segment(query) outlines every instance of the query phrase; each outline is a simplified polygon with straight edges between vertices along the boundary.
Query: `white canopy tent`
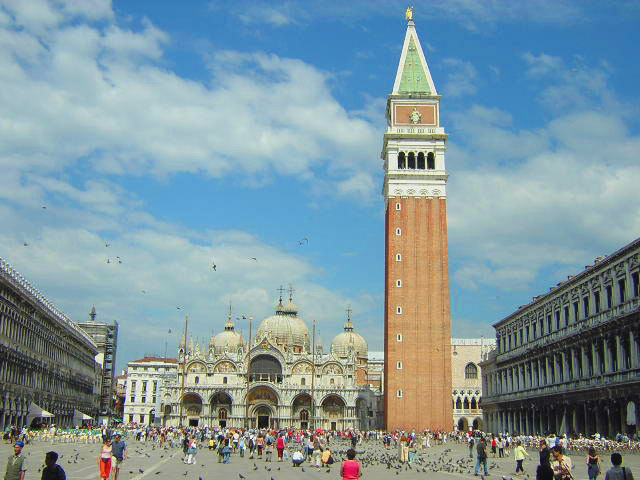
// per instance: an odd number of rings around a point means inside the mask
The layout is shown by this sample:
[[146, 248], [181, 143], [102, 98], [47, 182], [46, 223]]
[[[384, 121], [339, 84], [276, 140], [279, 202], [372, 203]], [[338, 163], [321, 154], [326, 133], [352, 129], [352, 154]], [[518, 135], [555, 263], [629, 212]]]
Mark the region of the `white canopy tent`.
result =
[[28, 414], [28, 425], [36, 418], [51, 418], [55, 417], [55, 415], [45, 410], [33, 402], [31, 402], [29, 407]]
[[85, 421], [94, 419], [91, 416], [87, 415], [80, 411], [76, 409], [74, 409], [73, 424], [76, 425], [80, 425]]

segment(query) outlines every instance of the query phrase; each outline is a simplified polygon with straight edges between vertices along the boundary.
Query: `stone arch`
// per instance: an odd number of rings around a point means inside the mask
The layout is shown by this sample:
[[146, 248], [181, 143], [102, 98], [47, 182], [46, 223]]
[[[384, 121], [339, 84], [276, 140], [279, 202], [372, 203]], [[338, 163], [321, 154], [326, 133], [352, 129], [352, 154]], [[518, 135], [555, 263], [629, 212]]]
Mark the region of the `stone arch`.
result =
[[283, 370], [281, 361], [274, 356], [269, 354], [260, 354], [252, 359], [249, 365], [249, 373], [250, 381], [255, 382], [259, 382], [264, 381], [274, 383], [281, 383], [283, 380], [282, 370]]
[[233, 405], [233, 399], [232, 395], [228, 392], [224, 391], [217, 391], [210, 396], [209, 401], [210, 405]]
[[460, 396], [459, 395], [456, 399], [455, 409], [462, 409], [462, 401]]
[[470, 408], [469, 398], [465, 396], [463, 402], [463, 408], [466, 410]]
[[425, 169], [425, 156], [423, 152], [419, 152], [417, 158], [417, 168], [420, 169]]
[[404, 152], [400, 152], [398, 153], [397, 162], [397, 168], [400, 169], [405, 169], [406, 167], [406, 157]]
[[435, 157], [433, 152], [429, 152], [427, 155], [427, 169], [431, 170], [435, 169]]
[[313, 367], [311, 363], [305, 360], [301, 360], [293, 364], [292, 369], [292, 374], [311, 374], [313, 370]]
[[410, 169], [414, 169], [416, 168], [416, 164], [415, 153], [410, 151], [407, 157], [407, 168]]
[[276, 391], [268, 386], [261, 385], [253, 388], [248, 392], [246, 398], [246, 402], [251, 405], [262, 404], [267, 404], [275, 406], [279, 404], [279, 397]]
[[203, 407], [203, 403], [202, 399], [200, 395], [194, 392], [188, 392], [183, 395], [181, 400], [182, 410], [187, 419], [187, 425], [192, 426], [198, 426]]
[[207, 371], [206, 365], [201, 361], [195, 360], [197, 361], [193, 361], [188, 364], [186, 369], [187, 373], [206, 373]]
[[309, 428], [309, 414], [312, 410], [312, 398], [308, 393], [304, 392], [295, 396], [291, 405], [291, 415], [294, 422], [300, 422], [296, 425], [303, 430]]
[[481, 417], [477, 417], [473, 420], [472, 425], [472, 429], [474, 430], [478, 430], [482, 431], [483, 429], [483, 421]]
[[465, 432], [469, 430], [469, 423], [467, 419], [468, 418], [462, 417], [458, 420], [457, 427], [458, 425], [458, 430], [462, 432]]
[[214, 372], [217, 373], [229, 373], [236, 372], [237, 370], [236, 365], [235, 367], [234, 363], [229, 360], [225, 359], [224, 359], [220, 361], [214, 366]]
[[323, 366], [322, 371], [323, 374], [329, 374], [340, 375], [344, 374], [344, 370], [343, 369], [339, 364], [335, 362], [331, 362]]
[[478, 408], [476, 398], [474, 397], [472, 397], [471, 400], [470, 408], [474, 410]]

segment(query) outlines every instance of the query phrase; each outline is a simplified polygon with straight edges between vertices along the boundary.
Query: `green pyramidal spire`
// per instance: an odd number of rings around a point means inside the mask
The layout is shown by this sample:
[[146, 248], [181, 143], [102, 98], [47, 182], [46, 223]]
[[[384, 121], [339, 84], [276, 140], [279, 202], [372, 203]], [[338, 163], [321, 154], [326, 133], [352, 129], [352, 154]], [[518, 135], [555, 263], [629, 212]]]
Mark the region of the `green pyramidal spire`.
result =
[[424, 69], [413, 38], [411, 36], [403, 69], [398, 93], [421, 93], [430, 94], [431, 92]]
[[414, 94], [431, 95], [437, 95], [436, 89], [434, 84], [416, 31], [414, 22], [411, 19], [408, 24], [399, 65], [394, 84], [393, 94], [398, 95]]

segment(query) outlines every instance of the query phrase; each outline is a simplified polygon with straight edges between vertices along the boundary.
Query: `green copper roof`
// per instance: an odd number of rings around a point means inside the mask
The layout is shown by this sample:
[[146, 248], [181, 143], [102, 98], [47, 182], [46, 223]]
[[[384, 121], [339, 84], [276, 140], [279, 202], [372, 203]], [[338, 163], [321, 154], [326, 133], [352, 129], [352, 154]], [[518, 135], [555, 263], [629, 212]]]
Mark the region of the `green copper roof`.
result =
[[408, 48], [402, 73], [402, 75], [398, 93], [424, 93], [429, 94], [431, 93], [426, 74], [422, 65], [413, 37], [411, 37]]

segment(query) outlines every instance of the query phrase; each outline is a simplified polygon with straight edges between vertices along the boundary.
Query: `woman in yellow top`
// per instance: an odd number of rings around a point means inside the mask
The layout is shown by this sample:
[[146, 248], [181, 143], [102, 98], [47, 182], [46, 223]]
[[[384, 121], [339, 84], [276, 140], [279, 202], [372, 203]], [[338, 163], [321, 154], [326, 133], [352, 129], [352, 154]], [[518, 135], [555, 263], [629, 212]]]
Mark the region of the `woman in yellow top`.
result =
[[516, 443], [515, 453], [516, 467], [516, 474], [520, 473], [524, 474], [523, 463], [524, 459], [529, 456], [522, 444], [521, 440]]

